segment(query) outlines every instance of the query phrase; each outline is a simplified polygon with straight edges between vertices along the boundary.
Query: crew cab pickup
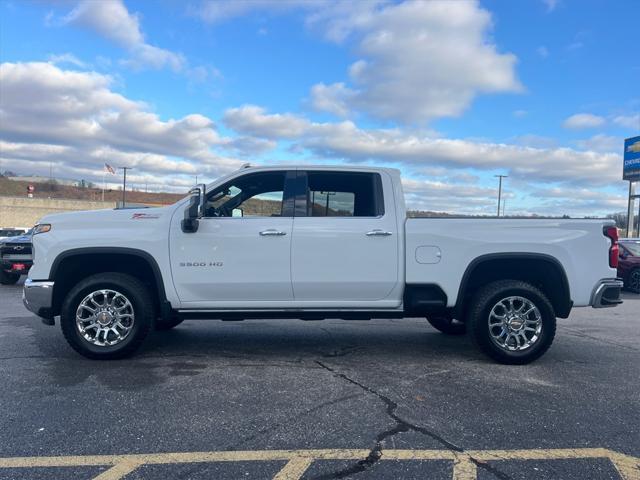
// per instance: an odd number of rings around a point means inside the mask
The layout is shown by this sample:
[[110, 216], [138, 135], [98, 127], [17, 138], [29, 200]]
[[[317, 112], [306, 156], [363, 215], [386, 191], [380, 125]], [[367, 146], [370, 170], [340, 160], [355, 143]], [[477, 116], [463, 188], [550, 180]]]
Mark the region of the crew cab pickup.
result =
[[24, 304], [51, 326], [59, 314], [63, 334], [75, 350], [91, 359], [120, 358], [135, 352], [151, 329], [170, 329], [185, 319], [239, 320], [252, 318], [349, 319], [424, 317], [436, 328], [451, 335], [467, 332], [478, 347], [498, 362], [525, 364], [541, 356], [553, 342], [557, 317], [568, 318], [573, 306], [612, 307], [620, 303], [621, 281], [615, 278], [618, 258], [617, 229], [609, 220], [423, 218], [407, 218], [399, 170], [383, 168], [310, 166], [301, 167], [245, 167], [208, 185], [197, 185], [185, 199], [162, 208], [101, 210], [48, 215], [34, 227], [34, 262], [24, 286]]

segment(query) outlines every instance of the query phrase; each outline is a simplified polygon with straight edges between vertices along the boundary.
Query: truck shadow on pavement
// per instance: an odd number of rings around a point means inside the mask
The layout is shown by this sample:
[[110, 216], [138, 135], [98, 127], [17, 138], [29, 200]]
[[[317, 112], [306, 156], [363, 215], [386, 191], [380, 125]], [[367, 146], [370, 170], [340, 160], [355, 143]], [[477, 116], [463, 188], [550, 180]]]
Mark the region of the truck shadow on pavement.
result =
[[[471, 362], [482, 363], [491, 362], [474, 350], [466, 336], [450, 337], [433, 330], [423, 319], [357, 321], [327, 320], [319, 322], [307, 322], [296, 320], [250, 320], [242, 322], [228, 322], [201, 320], [187, 321], [170, 331], [152, 332], [139, 352], [129, 359], [106, 361], [94, 361], [83, 358], [71, 350], [63, 339], [58, 326], [52, 328], [42, 325], [35, 318], [27, 322], [34, 330], [30, 336], [48, 372], [51, 383], [61, 387], [77, 385], [89, 380], [97, 381], [112, 389], [123, 390], [142, 390], [152, 385], [163, 383], [172, 378], [196, 376], [209, 369], [238, 368], [275, 368], [318, 369], [317, 361], [330, 360], [346, 365], [355, 362], [359, 365], [390, 363], [424, 368], [430, 364], [440, 369], [444, 363], [458, 364]], [[25, 326], [25, 317], [18, 319]]]
[[[216, 320], [189, 320], [170, 331], [152, 332], [141, 349], [132, 358], [115, 361], [94, 361], [83, 358], [71, 350], [62, 337], [58, 323], [53, 328], [41, 324], [36, 317], [5, 317], [4, 322], [26, 330], [33, 356], [47, 371], [46, 378], [51, 387], [69, 387], [93, 380], [113, 390], [138, 391], [182, 377], [195, 377], [212, 370], [252, 368], [318, 369], [317, 362], [330, 361], [340, 368], [390, 368], [428, 370], [456, 369], [473, 366], [484, 369], [490, 364], [495, 371], [512, 368], [529, 369], [556, 363], [571, 364], [586, 364], [585, 354], [572, 340], [562, 345], [556, 345], [539, 361], [527, 367], [510, 367], [496, 365], [475, 350], [466, 336], [447, 336], [432, 329], [424, 319], [405, 319], [358, 321], [329, 320], [317, 321], [281, 320], [250, 320], [238, 322], [224, 322]], [[624, 302], [640, 302], [640, 295], [624, 292]]]

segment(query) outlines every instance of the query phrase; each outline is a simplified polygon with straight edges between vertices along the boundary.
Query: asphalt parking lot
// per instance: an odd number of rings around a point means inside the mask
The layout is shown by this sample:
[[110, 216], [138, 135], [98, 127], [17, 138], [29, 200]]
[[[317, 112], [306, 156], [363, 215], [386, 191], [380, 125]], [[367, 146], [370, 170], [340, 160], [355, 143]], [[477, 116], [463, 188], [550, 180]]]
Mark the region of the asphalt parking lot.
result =
[[560, 320], [557, 337], [549, 353], [529, 366], [499, 366], [475, 351], [466, 338], [448, 337], [433, 330], [424, 319], [304, 322], [293, 320], [226, 322], [189, 320], [170, 332], [155, 332], [138, 355], [125, 361], [95, 362], [80, 357], [67, 346], [58, 327], [47, 327], [22, 307], [20, 285], [0, 288], [0, 478], [127, 479], [177, 478], [184, 479], [298, 479], [374, 478], [379, 479], [640, 479], [640, 295], [625, 294], [625, 305], [609, 310], [575, 309], [569, 320]]

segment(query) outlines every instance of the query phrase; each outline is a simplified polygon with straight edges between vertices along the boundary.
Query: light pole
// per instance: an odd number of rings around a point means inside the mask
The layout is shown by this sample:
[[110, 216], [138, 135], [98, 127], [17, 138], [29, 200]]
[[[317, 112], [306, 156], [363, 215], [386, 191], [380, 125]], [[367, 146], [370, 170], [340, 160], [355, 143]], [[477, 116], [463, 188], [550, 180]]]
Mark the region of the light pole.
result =
[[326, 193], [326, 203], [325, 216], [329, 216], [328, 215], [330, 196], [336, 195], [336, 192], [332, 192], [326, 191], [328, 192], [320, 192], [322, 193]]
[[122, 208], [125, 208], [126, 204], [126, 180], [127, 170], [129, 170], [133, 168], [131, 167], [117, 167], [123, 169], [124, 173], [123, 178], [123, 187], [122, 204]]
[[498, 177], [499, 179], [499, 188], [498, 197], [497, 216], [500, 217], [501, 198], [502, 184], [502, 179], [509, 177], [506, 175], [494, 175], [494, 177]]

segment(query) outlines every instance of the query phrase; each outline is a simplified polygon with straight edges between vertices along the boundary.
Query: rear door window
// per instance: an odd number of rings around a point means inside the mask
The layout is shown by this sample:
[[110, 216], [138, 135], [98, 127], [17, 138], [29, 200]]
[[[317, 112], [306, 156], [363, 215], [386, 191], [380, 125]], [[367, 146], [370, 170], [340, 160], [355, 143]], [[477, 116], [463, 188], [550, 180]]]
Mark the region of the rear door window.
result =
[[382, 182], [378, 173], [308, 171], [307, 176], [307, 206], [306, 210], [307, 216], [318, 217], [376, 217], [384, 215], [384, 204], [382, 194]]

